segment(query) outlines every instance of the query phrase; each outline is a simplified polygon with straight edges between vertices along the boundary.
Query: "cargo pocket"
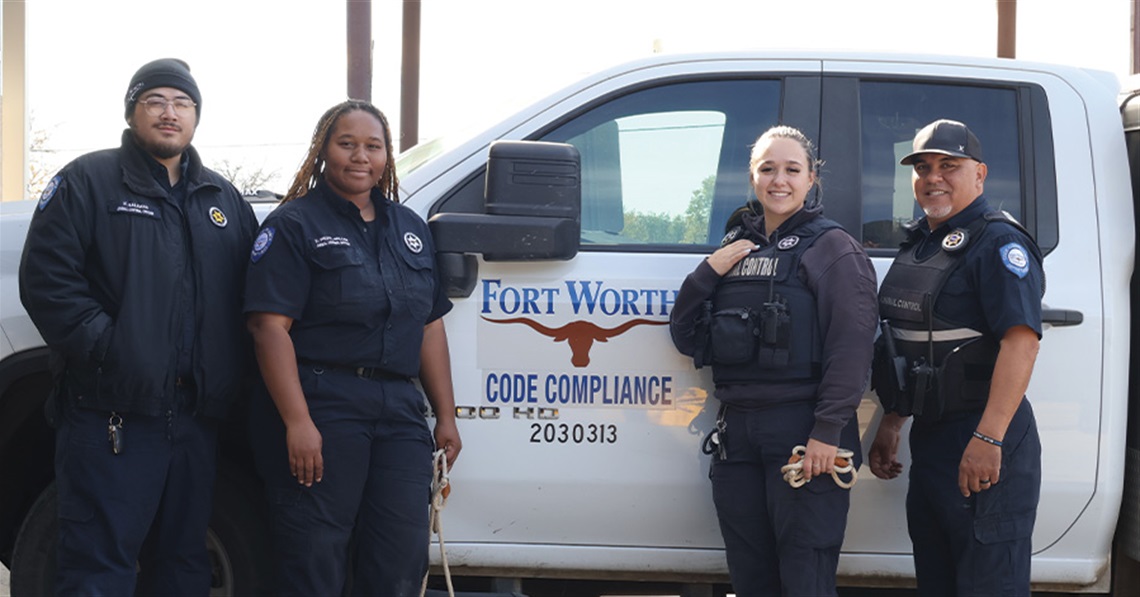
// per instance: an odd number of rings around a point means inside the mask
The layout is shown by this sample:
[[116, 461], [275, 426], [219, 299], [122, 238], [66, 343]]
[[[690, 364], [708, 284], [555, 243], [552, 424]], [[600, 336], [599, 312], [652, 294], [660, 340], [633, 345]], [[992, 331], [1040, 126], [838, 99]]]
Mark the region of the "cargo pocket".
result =
[[732, 308], [718, 311], [712, 314], [710, 325], [711, 350], [713, 363], [725, 365], [743, 364], [752, 361], [756, 352], [760, 330], [758, 316], [751, 308]]
[[61, 519], [73, 522], [88, 522], [93, 518], [94, 510], [89, 500], [85, 500], [80, 496], [70, 495], [65, 497], [61, 496], [58, 503], [59, 515]]
[[1025, 512], [1005, 512], [974, 519], [974, 535], [979, 542], [987, 545], [1029, 538], [1032, 534], [1035, 520], [1035, 514], [1032, 510]]
[[842, 544], [845, 531], [850, 500], [850, 492], [837, 486], [830, 475], [816, 477], [794, 491], [794, 500], [790, 523], [796, 528], [789, 536], [791, 544], [814, 549], [823, 549], [836, 547]]
[[[1028, 489], [1019, 486], [1019, 478], [1011, 475], [1008, 479], [1004, 477], [990, 489], [976, 494], [974, 501], [974, 536], [982, 544], [989, 545], [1027, 538], [1031, 536], [1035, 520], [1035, 510], [1024, 506], [1024, 498], [1018, 495]], [[1006, 466], [1007, 459], [1003, 453], [1003, 470], [1009, 470]]]
[[107, 438], [107, 412], [68, 407], [62, 412], [66, 422], [57, 433], [63, 434], [60, 439], [65, 447], [63, 453], [56, 456], [62, 475], [57, 481], [59, 515], [61, 519], [76, 522], [87, 522], [93, 519], [95, 512], [92, 499], [83, 492], [88, 488], [98, 486], [101, 481], [97, 471], [101, 469], [94, 461], [103, 459], [110, 451]]
[[[981, 336], [967, 341], [959, 345], [946, 355], [935, 373], [938, 383], [937, 399], [943, 414], [951, 414], [982, 409], [986, 406], [993, 369], [987, 355], [991, 350], [985, 344], [989, 342]], [[996, 354], [996, 350], [992, 348], [992, 354]]]
[[300, 487], [281, 487], [267, 486], [266, 495], [273, 516], [272, 530], [275, 540], [284, 544], [295, 542], [302, 544], [310, 539], [314, 527], [312, 501], [307, 494], [307, 489]]

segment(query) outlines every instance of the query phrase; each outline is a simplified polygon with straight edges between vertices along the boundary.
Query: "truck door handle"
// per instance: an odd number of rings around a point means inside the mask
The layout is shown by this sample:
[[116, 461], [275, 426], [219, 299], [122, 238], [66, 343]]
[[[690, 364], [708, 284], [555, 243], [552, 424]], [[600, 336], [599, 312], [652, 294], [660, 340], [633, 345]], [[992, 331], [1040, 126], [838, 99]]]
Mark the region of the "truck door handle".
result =
[[1042, 308], [1042, 322], [1056, 327], [1078, 325], [1083, 323], [1083, 313], [1075, 310], [1046, 308]]

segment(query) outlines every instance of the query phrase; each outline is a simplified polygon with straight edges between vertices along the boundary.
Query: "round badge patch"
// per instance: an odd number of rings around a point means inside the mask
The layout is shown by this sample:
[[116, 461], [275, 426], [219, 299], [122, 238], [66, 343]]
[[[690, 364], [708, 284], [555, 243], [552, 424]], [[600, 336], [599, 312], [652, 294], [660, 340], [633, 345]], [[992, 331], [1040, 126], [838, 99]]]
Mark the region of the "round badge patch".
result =
[[956, 229], [948, 233], [942, 242], [942, 247], [945, 251], [952, 252], [958, 251], [966, 246], [969, 236], [967, 231], [963, 229]]
[[214, 206], [209, 209], [210, 221], [220, 228], [224, 228], [228, 222], [227, 218], [220, 208]]
[[737, 239], [742, 231], [741, 227], [737, 226], [728, 231], [722, 238], [719, 246], [725, 246]]
[[254, 243], [251, 253], [251, 261], [255, 263], [265, 254], [273, 241], [275, 234], [275, 227], [265, 227], [259, 234]]
[[57, 175], [50, 180], [41, 194], [37, 207], [39, 211], [43, 211], [48, 203], [54, 195], [59, 186], [61, 179], [61, 177]]
[[777, 248], [781, 250], [786, 250], [790, 249], [794, 247], [799, 244], [800, 238], [797, 236], [791, 236], [781, 239], [777, 244]]
[[420, 238], [412, 232], [408, 232], [404, 234], [403, 239], [407, 247], [412, 253], [419, 254], [423, 248], [423, 244]]
[[1008, 270], [1017, 275], [1019, 279], [1025, 277], [1029, 270], [1029, 261], [1026, 250], [1020, 243], [1013, 242], [1005, 245], [999, 250], [1003, 263]]

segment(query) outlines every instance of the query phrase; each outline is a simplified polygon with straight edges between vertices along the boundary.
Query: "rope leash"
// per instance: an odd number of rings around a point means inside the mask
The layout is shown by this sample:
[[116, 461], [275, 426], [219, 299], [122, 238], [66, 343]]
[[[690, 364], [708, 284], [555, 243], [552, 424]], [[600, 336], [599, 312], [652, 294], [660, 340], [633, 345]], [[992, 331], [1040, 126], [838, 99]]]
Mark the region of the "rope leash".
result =
[[[448, 470], [445, 451], [441, 449], [433, 453], [433, 478], [431, 486], [430, 514], [428, 539], [429, 545], [433, 534], [438, 535], [441, 560], [449, 596], [454, 597], [454, 590], [450, 573], [442, 530], [442, 520], [440, 515], [446, 504], [450, 491], [448, 476]], [[425, 572], [420, 595], [423, 597], [426, 593], [430, 570]]]
[[[830, 474], [838, 486], [845, 489], [851, 488], [857, 481], [857, 472], [854, 468], [852, 450], [838, 448]], [[798, 445], [793, 448], [787, 464], [780, 468], [785, 481], [794, 488], [799, 488], [807, 482], [802, 475], [803, 460], [806, 455], [806, 446]], [[850, 474], [850, 481], [845, 483], [840, 476]]]

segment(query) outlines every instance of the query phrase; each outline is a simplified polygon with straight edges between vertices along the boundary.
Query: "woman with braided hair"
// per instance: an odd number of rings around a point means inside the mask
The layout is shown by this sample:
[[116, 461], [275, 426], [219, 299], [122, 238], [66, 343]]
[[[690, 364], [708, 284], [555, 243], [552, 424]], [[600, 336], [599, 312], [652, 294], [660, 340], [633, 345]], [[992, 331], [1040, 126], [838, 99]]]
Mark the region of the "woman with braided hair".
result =
[[[250, 408], [251, 437], [257, 468], [265, 481], [278, 564], [276, 595], [341, 595], [350, 567], [352, 592], [365, 595], [418, 595], [428, 564], [428, 511], [434, 445], [445, 451], [449, 466], [462, 450], [455, 417], [447, 339], [442, 318], [452, 307], [440, 284], [431, 235], [423, 219], [399, 203], [390, 128], [384, 115], [368, 102], [349, 100], [330, 108], [318, 122], [306, 158], [281, 204], [264, 222], [251, 252], [244, 307], [264, 385]], [[426, 420], [426, 405], [412, 378], [418, 378], [435, 414], [434, 440]], [[348, 562], [350, 536], [356, 541], [355, 560]]]

